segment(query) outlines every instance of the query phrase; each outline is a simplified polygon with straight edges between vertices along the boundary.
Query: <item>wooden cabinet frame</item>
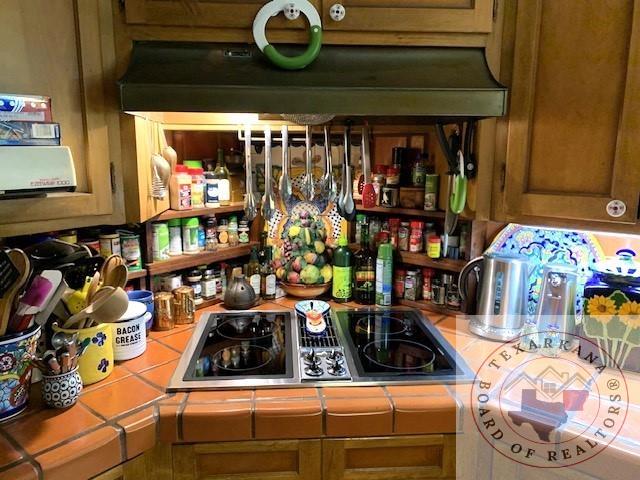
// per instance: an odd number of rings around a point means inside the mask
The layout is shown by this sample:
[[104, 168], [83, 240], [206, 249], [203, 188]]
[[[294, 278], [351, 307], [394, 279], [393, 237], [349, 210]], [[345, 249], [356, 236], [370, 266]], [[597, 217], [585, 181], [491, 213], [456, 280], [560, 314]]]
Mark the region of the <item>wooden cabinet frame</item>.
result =
[[[115, 84], [109, 85], [108, 80], [113, 77], [115, 58], [111, 4], [100, 0], [77, 0], [73, 4], [75, 18], [79, 81], [79, 91], [81, 96], [84, 149], [72, 153], [76, 156], [76, 163], [83, 162], [86, 175], [87, 192], [55, 193], [43, 198], [31, 198], [0, 201], [0, 237], [57, 229], [99, 224], [120, 222], [124, 219], [121, 191], [112, 196], [112, 171], [118, 187], [120, 145], [115, 94]], [[52, 90], [51, 94], [54, 104], [56, 92]], [[65, 130], [62, 124], [64, 142]]]

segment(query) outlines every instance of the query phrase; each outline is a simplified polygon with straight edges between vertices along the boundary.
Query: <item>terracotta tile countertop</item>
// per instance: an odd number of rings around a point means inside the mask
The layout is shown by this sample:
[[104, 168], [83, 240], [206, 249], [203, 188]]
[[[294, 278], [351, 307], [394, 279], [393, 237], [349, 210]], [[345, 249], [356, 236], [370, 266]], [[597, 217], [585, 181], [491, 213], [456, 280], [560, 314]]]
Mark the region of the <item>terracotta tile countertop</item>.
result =
[[[336, 437], [362, 437], [416, 434], [455, 433], [462, 423], [463, 407], [469, 401], [469, 389], [438, 385], [416, 386], [338, 387], [216, 391], [167, 394], [165, 388], [194, 330], [192, 324], [166, 332], [151, 332], [146, 353], [137, 358], [119, 363], [108, 378], [85, 389], [78, 403], [67, 410], [46, 409], [39, 397], [40, 388], [35, 384], [28, 409], [17, 418], [0, 425], [0, 479], [50, 478], [54, 479], [89, 478], [138, 455], [154, 446], [158, 441], [167, 443]], [[456, 319], [425, 312], [426, 318], [437, 326], [473, 369], [497, 345], [456, 329]], [[281, 299], [257, 307], [263, 309], [293, 308], [294, 300]], [[637, 432], [640, 415], [634, 415], [635, 430], [628, 426], [630, 432]], [[224, 308], [215, 306], [198, 313]]]

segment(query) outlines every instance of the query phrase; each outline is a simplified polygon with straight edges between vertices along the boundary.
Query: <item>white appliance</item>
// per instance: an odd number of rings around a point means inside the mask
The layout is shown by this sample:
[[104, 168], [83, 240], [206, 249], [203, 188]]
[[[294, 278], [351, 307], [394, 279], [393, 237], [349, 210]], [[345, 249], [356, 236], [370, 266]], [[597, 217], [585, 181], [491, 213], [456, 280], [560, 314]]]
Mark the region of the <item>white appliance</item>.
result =
[[74, 191], [77, 185], [74, 165], [70, 148], [65, 146], [2, 146], [0, 152], [0, 199], [40, 196], [44, 196], [46, 193], [60, 191]]

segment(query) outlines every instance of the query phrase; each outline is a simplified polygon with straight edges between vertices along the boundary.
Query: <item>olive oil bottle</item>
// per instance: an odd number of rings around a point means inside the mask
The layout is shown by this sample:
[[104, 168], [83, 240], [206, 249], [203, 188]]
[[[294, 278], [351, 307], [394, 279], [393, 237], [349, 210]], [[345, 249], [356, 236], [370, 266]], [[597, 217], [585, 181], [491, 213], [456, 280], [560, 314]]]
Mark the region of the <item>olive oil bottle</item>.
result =
[[369, 246], [369, 233], [368, 224], [365, 223], [361, 225], [360, 238], [360, 244], [361, 248], [354, 254], [353, 290], [353, 294], [355, 302], [365, 305], [371, 305], [375, 303], [376, 258]]
[[332, 295], [334, 302], [344, 303], [352, 300], [352, 281], [353, 255], [349, 248], [346, 237], [341, 237], [338, 242], [338, 248], [334, 251], [333, 258], [333, 274]]

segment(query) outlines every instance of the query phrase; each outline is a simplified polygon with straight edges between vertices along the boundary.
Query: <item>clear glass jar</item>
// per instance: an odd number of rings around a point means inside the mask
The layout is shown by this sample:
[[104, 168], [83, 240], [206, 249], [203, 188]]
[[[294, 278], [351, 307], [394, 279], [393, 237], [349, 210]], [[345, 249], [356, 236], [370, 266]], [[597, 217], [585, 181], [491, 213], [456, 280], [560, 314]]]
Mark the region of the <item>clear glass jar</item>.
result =
[[194, 298], [194, 302], [197, 306], [203, 302], [202, 293], [202, 287], [201, 283], [203, 276], [201, 270], [193, 270], [186, 275], [187, 285], [193, 289]]
[[209, 300], [215, 298], [217, 294], [217, 280], [213, 269], [207, 269], [204, 273], [201, 283], [202, 289], [202, 296], [205, 300]]
[[229, 231], [228, 222], [223, 219], [218, 226], [217, 230], [218, 236], [218, 248], [229, 248]]

